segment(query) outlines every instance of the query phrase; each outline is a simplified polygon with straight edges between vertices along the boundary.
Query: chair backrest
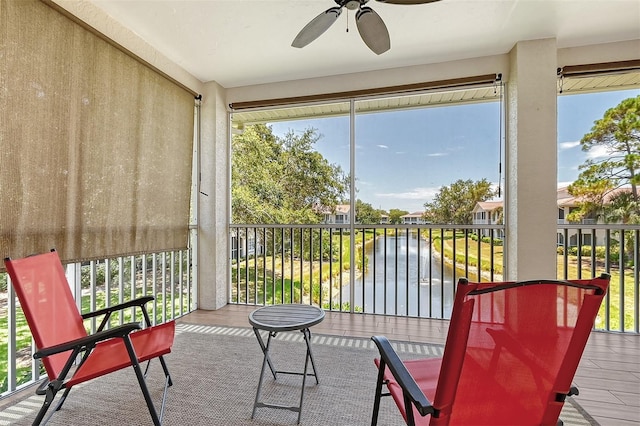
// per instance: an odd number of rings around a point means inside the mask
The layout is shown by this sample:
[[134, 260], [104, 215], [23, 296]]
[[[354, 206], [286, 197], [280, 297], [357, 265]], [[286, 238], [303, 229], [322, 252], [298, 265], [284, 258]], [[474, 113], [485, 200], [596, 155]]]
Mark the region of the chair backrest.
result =
[[[76, 305], [59, 258], [56, 251], [19, 259], [5, 259], [5, 264], [36, 345], [40, 349], [86, 336], [87, 332], [84, 327], [81, 315]], [[68, 352], [43, 358], [43, 363], [48, 375], [51, 380], [58, 376], [69, 356]]]
[[433, 406], [441, 408], [440, 417], [432, 418], [430, 424], [484, 424], [499, 425], [524, 424], [539, 425], [556, 424], [564, 401], [563, 395], [568, 392], [609, 282], [608, 275], [593, 280], [508, 282], [500, 283], [471, 283], [463, 279], [459, 282]]

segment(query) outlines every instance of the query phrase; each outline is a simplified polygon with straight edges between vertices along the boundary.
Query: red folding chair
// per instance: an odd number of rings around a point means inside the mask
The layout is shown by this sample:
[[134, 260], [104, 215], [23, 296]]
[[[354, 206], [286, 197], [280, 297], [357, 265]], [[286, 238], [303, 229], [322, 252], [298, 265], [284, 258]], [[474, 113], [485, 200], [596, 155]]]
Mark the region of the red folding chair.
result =
[[[384, 336], [372, 336], [381, 356], [374, 361], [379, 368], [371, 426], [376, 426], [382, 396], [391, 395], [408, 425], [557, 425], [566, 396], [578, 394], [572, 382], [600, 306], [609, 284], [609, 276], [605, 274], [596, 279], [566, 281], [544, 280], [492, 283], [474, 283], [459, 279], [443, 357], [402, 361]], [[383, 383], [388, 387], [388, 393], [382, 394]]]
[[[55, 408], [44, 421], [45, 424], [55, 412], [60, 409], [73, 386], [132, 365], [154, 424], [160, 425], [163, 416], [167, 390], [172, 381], [163, 356], [169, 353], [174, 340], [175, 324], [173, 320], [153, 327], [144, 305], [154, 299], [150, 295], [121, 304], [80, 315], [57, 253], [54, 249], [52, 252], [15, 260], [5, 259], [5, 264], [37, 347], [34, 358], [41, 359], [48, 377], [36, 390], [36, 394], [46, 396], [33, 424], [37, 425], [42, 422], [58, 391], [64, 388], [64, 392]], [[139, 363], [158, 358], [166, 375], [160, 415], [155, 410], [145, 379], [149, 364], [143, 373]], [[145, 329], [137, 322], [107, 328], [111, 314], [132, 307], [139, 307], [144, 315]], [[96, 318], [102, 316], [102, 320], [95, 334], [87, 334], [83, 320], [90, 318]]]

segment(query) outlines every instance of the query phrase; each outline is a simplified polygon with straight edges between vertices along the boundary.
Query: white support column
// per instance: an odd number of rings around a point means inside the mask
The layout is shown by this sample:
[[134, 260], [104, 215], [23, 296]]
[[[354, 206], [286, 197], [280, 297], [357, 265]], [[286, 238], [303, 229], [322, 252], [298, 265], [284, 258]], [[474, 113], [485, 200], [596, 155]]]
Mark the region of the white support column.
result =
[[199, 218], [198, 263], [198, 309], [213, 310], [223, 307], [228, 302], [228, 267], [229, 245], [228, 233], [229, 215], [229, 167], [230, 157], [228, 137], [228, 115], [226, 110], [224, 89], [215, 82], [205, 84], [203, 94], [201, 127], [200, 180], [200, 190], [198, 208]]
[[556, 76], [557, 52], [555, 39], [518, 42], [510, 53], [510, 75], [507, 87], [507, 128], [506, 159], [507, 187], [505, 204], [506, 234], [506, 279], [511, 280], [521, 280], [543, 278], [555, 278], [557, 269], [556, 250], [557, 212], [557, 84]]

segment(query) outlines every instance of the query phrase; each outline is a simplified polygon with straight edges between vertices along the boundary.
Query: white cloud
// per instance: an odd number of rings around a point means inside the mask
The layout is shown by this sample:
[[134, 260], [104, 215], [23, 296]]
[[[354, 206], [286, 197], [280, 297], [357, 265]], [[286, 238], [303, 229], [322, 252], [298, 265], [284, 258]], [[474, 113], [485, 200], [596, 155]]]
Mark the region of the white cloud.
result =
[[376, 146], [382, 149], [388, 149], [388, 146], [383, 144], [380, 144], [376, 145]]
[[603, 146], [595, 146], [589, 150], [586, 155], [588, 159], [593, 159], [609, 157], [610, 153], [607, 147]]
[[580, 142], [578, 141], [574, 141], [570, 142], [563, 142], [559, 143], [559, 146], [560, 150], [565, 150], [574, 148], [580, 145]]
[[374, 194], [378, 197], [383, 198], [395, 199], [414, 200], [422, 200], [426, 201], [430, 200], [439, 192], [440, 188], [438, 187], [433, 187], [429, 188], [414, 188], [404, 192], [384, 193], [380, 193]]
[[428, 157], [439, 157], [446, 156], [450, 155], [448, 153], [444, 153], [440, 152], [441, 153], [435, 153], [427, 154]]

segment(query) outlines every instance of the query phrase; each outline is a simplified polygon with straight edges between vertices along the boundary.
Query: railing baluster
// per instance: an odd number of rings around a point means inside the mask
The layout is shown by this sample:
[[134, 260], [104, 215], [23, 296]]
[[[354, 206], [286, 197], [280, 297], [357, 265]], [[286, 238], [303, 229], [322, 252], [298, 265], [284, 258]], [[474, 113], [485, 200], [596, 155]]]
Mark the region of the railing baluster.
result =
[[[97, 298], [96, 290], [97, 284], [96, 286], [97, 277], [96, 261], [89, 261], [89, 271], [90, 293], [90, 310], [95, 312], [96, 308], [96, 296]], [[91, 325], [90, 328], [92, 334], [96, 331], [96, 319], [97, 318], [93, 317], [90, 322]]]
[[583, 241], [582, 230], [578, 228], [577, 243], [577, 279], [582, 279], [582, 251]]
[[625, 304], [625, 240], [625, 234], [624, 230], [620, 230], [619, 245], [619, 258], [618, 262], [619, 272], [619, 308], [619, 331], [625, 331], [625, 314], [624, 310]]
[[[342, 312], [343, 310], [343, 271], [342, 267], [343, 263], [343, 249], [344, 245], [343, 240], [343, 228], [340, 228], [339, 235], [339, 245], [340, 249], [339, 264], [339, 283], [340, 287], [339, 294], [339, 311]], [[349, 264], [352, 264], [351, 260]]]
[[[5, 275], [7, 282], [7, 295], [8, 299], [7, 310], [7, 329], [8, 338], [7, 345], [7, 380], [8, 392], [12, 392], [15, 391], [17, 384], [17, 366], [16, 362], [17, 342], [17, 337], [16, 308], [17, 308], [15, 291], [8, 275]], [[32, 373], [36, 370], [37, 361], [31, 356], [32, 364]], [[31, 354], [32, 356], [35, 351], [35, 346], [32, 340], [31, 345]], [[36, 378], [32, 376], [32, 381]]]
[[289, 303], [294, 303], [294, 248], [294, 244], [295, 236], [293, 227], [290, 227], [289, 238], [290, 270], [289, 291], [289, 295], [290, 299]]
[[[492, 228], [490, 231], [490, 248], [491, 252], [490, 259], [490, 282], [494, 282], [495, 257], [494, 235], [494, 231]], [[479, 265], [479, 272], [481, 269], [481, 265]]]
[[263, 268], [262, 273], [263, 281], [262, 279], [263, 287], [263, 297], [262, 304], [266, 306], [267, 296], [267, 246], [268, 248], [267, 241], [267, 232], [266, 228], [263, 228], [262, 239], [262, 264]]
[[[365, 312], [366, 303], [366, 299], [365, 297], [367, 293], [366, 290], [365, 282], [367, 266], [366, 257], [366, 239], [367, 229], [363, 227], [362, 232], [362, 245], [361, 249], [362, 265], [361, 269], [362, 285], [362, 300], [361, 304], [362, 308], [362, 312]], [[374, 232], [375, 236], [375, 230], [371, 230]], [[372, 256], [375, 257], [375, 254]]]
[[[253, 229], [253, 283], [254, 281], [253, 290], [253, 300], [255, 304], [258, 304], [258, 228], [254, 226]], [[249, 278], [247, 275], [247, 282], [249, 282]]]
[[428, 299], [429, 303], [429, 317], [433, 317], [433, 292], [432, 288], [433, 270], [432, 271], [433, 262], [432, 264], [433, 254], [432, 240], [433, 238], [433, 229], [429, 228], [429, 248], [428, 252], [429, 254], [427, 262], [429, 263], [429, 284], [428, 289], [429, 289], [428, 293], [429, 295]]
[[384, 236], [384, 288], [383, 286], [384, 293], [384, 297], [383, 312], [386, 316], [387, 312], [387, 293], [388, 295], [387, 288], [387, 259], [388, 261], [387, 252], [387, 228], [384, 228], [385, 231]]
[[154, 297], [154, 302], [152, 308], [153, 322], [154, 326], [157, 322], [157, 314], [158, 316], [157, 307], [157, 275], [158, 271], [157, 258], [156, 254], [153, 254], [152, 261], [152, 294]]
[[[124, 273], [124, 258], [119, 256], [118, 261], [118, 303], [124, 303], [124, 280], [125, 282]], [[119, 325], [122, 325], [124, 322], [123, 314], [121, 311], [119, 314]]]
[[167, 300], [166, 293], [167, 281], [166, 283], [167, 278], [166, 257], [166, 252], [161, 253], [162, 276], [162, 292], [161, 290], [162, 298], [162, 321], [163, 323], [167, 321]]
[[634, 260], [633, 264], [634, 276], [634, 280], [635, 284], [633, 288], [635, 289], [634, 306], [634, 311], [633, 315], [634, 321], [634, 327], [633, 329], [635, 333], [640, 333], [640, 320], [639, 316], [640, 294], [640, 230], [634, 230]]
[[405, 245], [406, 249], [405, 272], [406, 277], [405, 280], [406, 284], [405, 297], [405, 315], [409, 317], [409, 311], [410, 289], [410, 271], [409, 267], [410, 263], [410, 249], [409, 242], [410, 244], [409, 227], [406, 230], [406, 243]]
[[446, 230], [442, 227], [440, 230], [440, 252], [441, 256], [440, 267], [440, 293], [441, 299], [440, 314], [440, 318], [444, 318], [444, 312], [445, 298], [446, 300], [444, 286], [445, 266], [444, 255], [445, 251], [444, 244]]
[[323, 257], [324, 259], [323, 250], [323, 228], [320, 228], [319, 231], [319, 284], [319, 306], [323, 306], [324, 301], [323, 296]]
[[[129, 284], [130, 288], [130, 300], [134, 300], [136, 297], [136, 261], [135, 256], [129, 256], [130, 266], [130, 280]], [[136, 314], [136, 308], [132, 306], [130, 310], [131, 312], [131, 317], [135, 322]]]
[[[374, 314], [377, 313], [376, 304], [376, 292], [377, 284], [376, 280], [377, 276], [376, 270], [377, 260], [376, 262], [377, 244], [377, 239], [378, 241], [376, 229], [373, 229], [374, 236], [372, 244], [373, 250], [372, 259], [372, 263], [371, 267], [373, 272], [372, 275], [372, 304], [371, 309]], [[364, 286], [364, 280], [363, 283]]]
[[175, 280], [175, 251], [171, 251], [170, 254], [170, 294], [170, 307], [171, 305], [170, 319], [175, 319]]
[[300, 289], [299, 303], [303, 303], [304, 293], [303, 266], [304, 268], [304, 249], [303, 251], [304, 243], [304, 233], [302, 228], [299, 229], [300, 242], [299, 251], [300, 275], [300, 279], [299, 283]]
[[[398, 281], [398, 239], [399, 234], [398, 231], [398, 227], [395, 230], [395, 247], [394, 258], [395, 262], [394, 273], [395, 273], [394, 282], [397, 283]], [[394, 287], [395, 291], [394, 296], [394, 315], [398, 315], [398, 288], [396, 284]]]

